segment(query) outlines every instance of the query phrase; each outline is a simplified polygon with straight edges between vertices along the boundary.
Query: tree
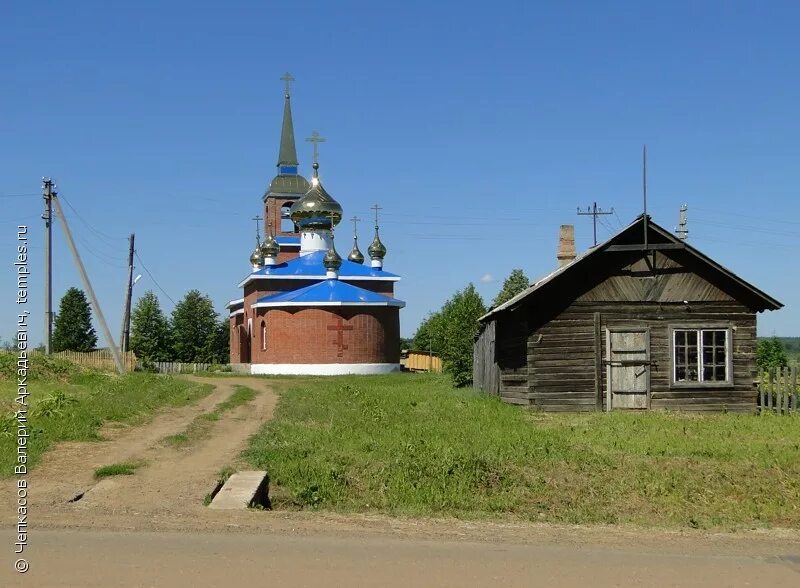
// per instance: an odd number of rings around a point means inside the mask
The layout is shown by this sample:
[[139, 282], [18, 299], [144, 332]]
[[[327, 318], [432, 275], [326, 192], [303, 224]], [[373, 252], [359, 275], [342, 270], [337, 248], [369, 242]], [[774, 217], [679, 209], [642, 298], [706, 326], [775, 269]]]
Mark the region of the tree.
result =
[[529, 287], [530, 282], [524, 273], [522, 269], [514, 269], [504, 282], [502, 288], [495, 298], [492, 304], [493, 308], [498, 306], [509, 300]]
[[212, 334], [207, 340], [203, 355], [209, 358], [209, 361], [215, 363], [223, 363], [227, 364], [230, 360], [230, 326], [229, 319], [225, 318], [218, 321]]
[[428, 313], [428, 315], [419, 326], [412, 339], [412, 346], [414, 350], [421, 351], [427, 351], [432, 350], [438, 353], [440, 351], [443, 333], [442, 318], [441, 311]]
[[441, 326], [443, 327], [441, 335], [434, 335], [434, 343], [439, 339], [444, 369], [451, 375], [456, 386], [464, 386], [472, 383], [473, 353], [474, 340], [479, 326], [478, 319], [487, 311], [482, 299], [471, 282], [464, 290], [458, 292], [443, 306], [442, 313]]
[[177, 304], [172, 314], [172, 336], [174, 360], [181, 362], [214, 362], [214, 339], [218, 332], [218, 314], [214, 311], [211, 299], [194, 288]]
[[52, 340], [52, 351], [57, 352], [68, 350], [83, 352], [88, 352], [95, 349], [97, 342], [97, 334], [92, 326], [91, 309], [85, 294], [81, 289], [71, 287], [60, 300], [59, 309], [54, 322], [54, 328]]
[[788, 358], [785, 350], [782, 344], [775, 336], [769, 339], [762, 339], [758, 341], [756, 351], [756, 361], [759, 368], [764, 371], [775, 368], [788, 366]]
[[467, 287], [458, 292], [445, 303], [440, 311], [430, 313], [420, 326], [414, 336], [414, 348], [420, 350], [430, 349], [441, 357], [444, 370], [450, 374], [456, 386], [464, 386], [472, 382], [473, 346], [478, 327], [478, 318], [487, 312], [482, 299], [475, 289], [474, 285], [470, 283]]
[[161, 361], [170, 361], [171, 357], [170, 325], [160, 306], [158, 298], [152, 291], [148, 290], [137, 302], [131, 314], [131, 335], [130, 348], [138, 358], [146, 362]]

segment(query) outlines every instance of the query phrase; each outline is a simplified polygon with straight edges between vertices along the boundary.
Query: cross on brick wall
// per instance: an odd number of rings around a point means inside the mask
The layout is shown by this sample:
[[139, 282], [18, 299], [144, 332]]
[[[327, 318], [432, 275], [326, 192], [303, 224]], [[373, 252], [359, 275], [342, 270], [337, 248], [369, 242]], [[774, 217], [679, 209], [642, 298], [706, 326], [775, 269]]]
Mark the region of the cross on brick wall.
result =
[[336, 338], [331, 342], [338, 346], [337, 353], [337, 357], [343, 357], [343, 351], [349, 348], [344, 341], [344, 331], [353, 331], [353, 325], [345, 325], [342, 318], [338, 316], [336, 324], [327, 326], [327, 330], [332, 331], [336, 331]]

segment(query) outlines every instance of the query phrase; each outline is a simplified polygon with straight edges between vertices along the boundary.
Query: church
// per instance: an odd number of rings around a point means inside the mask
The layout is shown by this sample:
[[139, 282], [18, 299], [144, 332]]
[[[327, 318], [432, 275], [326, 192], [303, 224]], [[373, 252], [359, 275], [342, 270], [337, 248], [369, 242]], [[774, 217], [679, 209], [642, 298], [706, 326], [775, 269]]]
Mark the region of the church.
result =
[[251, 272], [238, 284], [242, 297], [230, 302], [230, 363], [248, 366], [251, 374], [311, 375], [376, 374], [400, 371], [400, 337], [399, 312], [406, 304], [394, 297], [394, 287], [400, 276], [383, 270], [387, 250], [379, 236], [378, 213], [380, 207], [375, 206], [374, 238], [367, 251], [368, 261], [359, 249], [355, 216], [352, 250], [344, 260], [335, 248], [334, 233], [343, 216], [343, 208], [324, 188], [319, 176], [318, 145], [324, 141], [316, 132], [307, 140], [313, 144], [313, 170], [310, 183], [299, 171], [291, 106], [290, 83], [293, 79], [287, 72], [282, 79], [285, 83], [283, 116], [277, 170], [263, 197], [263, 216], [265, 240], [261, 240], [257, 224], [256, 245], [249, 258]]

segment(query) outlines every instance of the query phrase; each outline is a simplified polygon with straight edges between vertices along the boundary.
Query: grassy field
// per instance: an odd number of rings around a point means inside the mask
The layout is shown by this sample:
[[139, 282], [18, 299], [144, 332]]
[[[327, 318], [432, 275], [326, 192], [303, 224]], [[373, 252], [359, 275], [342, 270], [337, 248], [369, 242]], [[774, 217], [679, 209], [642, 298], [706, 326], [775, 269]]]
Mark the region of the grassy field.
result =
[[729, 529], [773, 526], [800, 527], [800, 417], [725, 415], [702, 416], [670, 413], [559, 415], [525, 411], [468, 390], [453, 390], [446, 378], [424, 375], [397, 374], [388, 376], [323, 378], [310, 383], [291, 383], [283, 393], [274, 419], [254, 438], [244, 456], [251, 466], [268, 470], [271, 478], [271, 496], [275, 508], [315, 508], [354, 512], [378, 511], [404, 515], [510, 518], [573, 523], [627, 523], [649, 526], [719, 528]]
[[[98, 432], [103, 423], [111, 421], [129, 423], [142, 422], [164, 407], [186, 405], [210, 392], [211, 386], [199, 385], [183, 380], [143, 373], [132, 373], [122, 377], [87, 370], [65, 361], [41, 356], [33, 356], [30, 365], [28, 387], [30, 440], [28, 446], [29, 469], [35, 464], [47, 448], [58, 441], [89, 441], [98, 439]], [[17, 389], [15, 355], [0, 351], [0, 477], [10, 477], [16, 464], [16, 440], [17, 422], [12, 413], [18, 408], [14, 401]]]

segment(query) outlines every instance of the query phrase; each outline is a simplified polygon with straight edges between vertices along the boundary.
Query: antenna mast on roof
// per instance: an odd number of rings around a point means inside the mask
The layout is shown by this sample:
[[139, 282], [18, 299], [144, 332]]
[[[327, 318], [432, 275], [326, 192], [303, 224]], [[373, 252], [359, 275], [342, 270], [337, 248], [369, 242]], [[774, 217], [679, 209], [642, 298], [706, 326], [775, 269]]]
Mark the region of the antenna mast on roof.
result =
[[648, 226], [647, 203], [647, 160], [646, 143], [643, 147], [643, 189], [643, 214], [644, 240], [643, 242], [645, 251], [647, 250], [648, 244]]
[[688, 238], [687, 220], [687, 216], [688, 204], [682, 204], [679, 210], [679, 223], [678, 228], [676, 228], [675, 232], [679, 238], [684, 241]]

